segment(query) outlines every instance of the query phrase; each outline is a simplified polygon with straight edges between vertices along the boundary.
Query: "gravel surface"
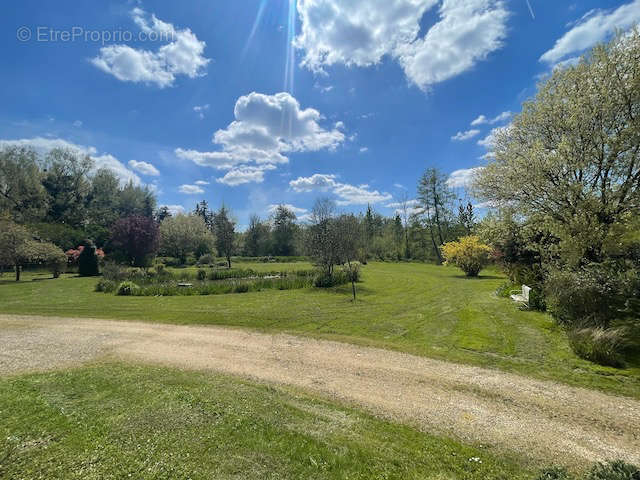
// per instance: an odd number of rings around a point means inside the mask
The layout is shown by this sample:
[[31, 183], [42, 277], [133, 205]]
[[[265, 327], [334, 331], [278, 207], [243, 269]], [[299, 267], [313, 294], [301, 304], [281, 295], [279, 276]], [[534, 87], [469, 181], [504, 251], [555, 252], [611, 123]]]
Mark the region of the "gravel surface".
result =
[[493, 370], [452, 363], [383, 350], [280, 334], [273, 335], [218, 327], [181, 326], [85, 319], [31, 317], [0, 315], [0, 375], [71, 366], [106, 357], [155, 363], [201, 370], [215, 370], [259, 380], [305, 388], [329, 397], [356, 404], [377, 415], [411, 424], [425, 431], [448, 435], [466, 442], [494, 447], [548, 463], [573, 463], [619, 458], [640, 464], [640, 401]]

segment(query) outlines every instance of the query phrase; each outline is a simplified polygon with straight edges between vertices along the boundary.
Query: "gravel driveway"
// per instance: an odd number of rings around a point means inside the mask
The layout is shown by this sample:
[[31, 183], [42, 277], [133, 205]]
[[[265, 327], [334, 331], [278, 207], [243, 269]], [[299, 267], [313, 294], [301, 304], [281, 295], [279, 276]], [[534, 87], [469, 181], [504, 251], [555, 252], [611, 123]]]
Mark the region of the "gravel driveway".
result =
[[273, 335], [228, 328], [181, 326], [85, 319], [31, 317], [0, 315], [0, 375], [71, 366], [106, 357], [156, 363], [192, 369], [221, 371], [262, 381], [301, 387], [329, 397], [356, 404], [377, 415], [411, 424], [422, 430], [451, 436], [466, 442], [491, 446], [548, 463], [571, 463], [618, 458], [640, 463], [640, 401], [492, 370], [451, 363], [384, 350], [280, 334]]

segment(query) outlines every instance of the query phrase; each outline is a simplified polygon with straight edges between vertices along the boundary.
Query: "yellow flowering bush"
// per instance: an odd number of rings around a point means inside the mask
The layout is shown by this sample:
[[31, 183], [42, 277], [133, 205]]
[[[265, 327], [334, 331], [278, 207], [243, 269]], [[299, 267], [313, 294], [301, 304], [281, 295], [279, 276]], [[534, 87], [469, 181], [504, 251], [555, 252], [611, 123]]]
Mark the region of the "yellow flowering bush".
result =
[[467, 236], [459, 239], [459, 241], [451, 242], [444, 244], [441, 248], [446, 265], [454, 265], [461, 269], [468, 277], [476, 277], [483, 268], [489, 263], [492, 250], [488, 245], [482, 243], [478, 236]]

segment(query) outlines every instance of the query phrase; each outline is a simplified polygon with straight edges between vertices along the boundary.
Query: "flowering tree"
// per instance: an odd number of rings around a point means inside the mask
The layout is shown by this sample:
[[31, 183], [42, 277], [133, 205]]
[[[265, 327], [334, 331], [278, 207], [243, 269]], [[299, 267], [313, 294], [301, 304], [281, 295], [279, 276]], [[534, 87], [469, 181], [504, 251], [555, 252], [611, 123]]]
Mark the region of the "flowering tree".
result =
[[468, 277], [476, 277], [483, 268], [489, 263], [492, 250], [488, 245], [483, 244], [477, 236], [468, 236], [460, 238], [458, 241], [446, 243], [442, 247], [442, 253], [446, 264], [451, 264], [460, 268]]

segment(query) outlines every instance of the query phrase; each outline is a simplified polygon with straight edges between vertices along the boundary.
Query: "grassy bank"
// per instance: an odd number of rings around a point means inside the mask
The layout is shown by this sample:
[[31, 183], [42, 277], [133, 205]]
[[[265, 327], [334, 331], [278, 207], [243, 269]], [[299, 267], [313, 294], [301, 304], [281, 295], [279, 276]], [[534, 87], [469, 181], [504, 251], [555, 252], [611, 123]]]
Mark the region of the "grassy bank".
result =
[[[274, 332], [288, 332], [382, 347], [452, 361], [496, 368], [544, 379], [550, 379], [640, 398], [640, 369], [638, 361], [623, 370], [599, 366], [580, 359], [569, 348], [566, 337], [547, 314], [519, 311], [512, 301], [494, 296], [495, 289], [505, 281], [500, 274], [487, 274], [478, 279], [466, 279], [456, 269], [431, 265], [372, 263], [362, 269], [363, 283], [358, 286], [359, 296], [355, 304], [350, 301], [350, 286], [327, 290], [309, 289], [284, 291], [274, 290], [217, 296], [169, 297], [119, 297], [93, 292], [98, 279], [85, 279], [66, 276], [60, 279], [32, 282], [29, 274], [25, 274], [23, 283], [15, 284], [6, 274], [0, 286], [0, 313], [95, 317], [184, 324], [209, 324], [245, 327]], [[280, 269], [308, 268], [308, 264], [278, 264]], [[259, 269], [262, 264], [246, 264], [242, 267]]]
[[0, 477], [41, 479], [62, 478], [98, 479], [111, 478], [162, 479], [240, 478], [244, 479], [289, 478], [322, 479], [521, 479], [533, 477], [527, 469], [512, 459], [498, 457], [483, 449], [464, 446], [454, 441], [421, 433], [408, 427], [387, 423], [352, 409], [337, 406], [304, 394], [255, 384], [224, 376], [152, 367], [106, 364], [61, 372], [29, 375], [0, 380]]

